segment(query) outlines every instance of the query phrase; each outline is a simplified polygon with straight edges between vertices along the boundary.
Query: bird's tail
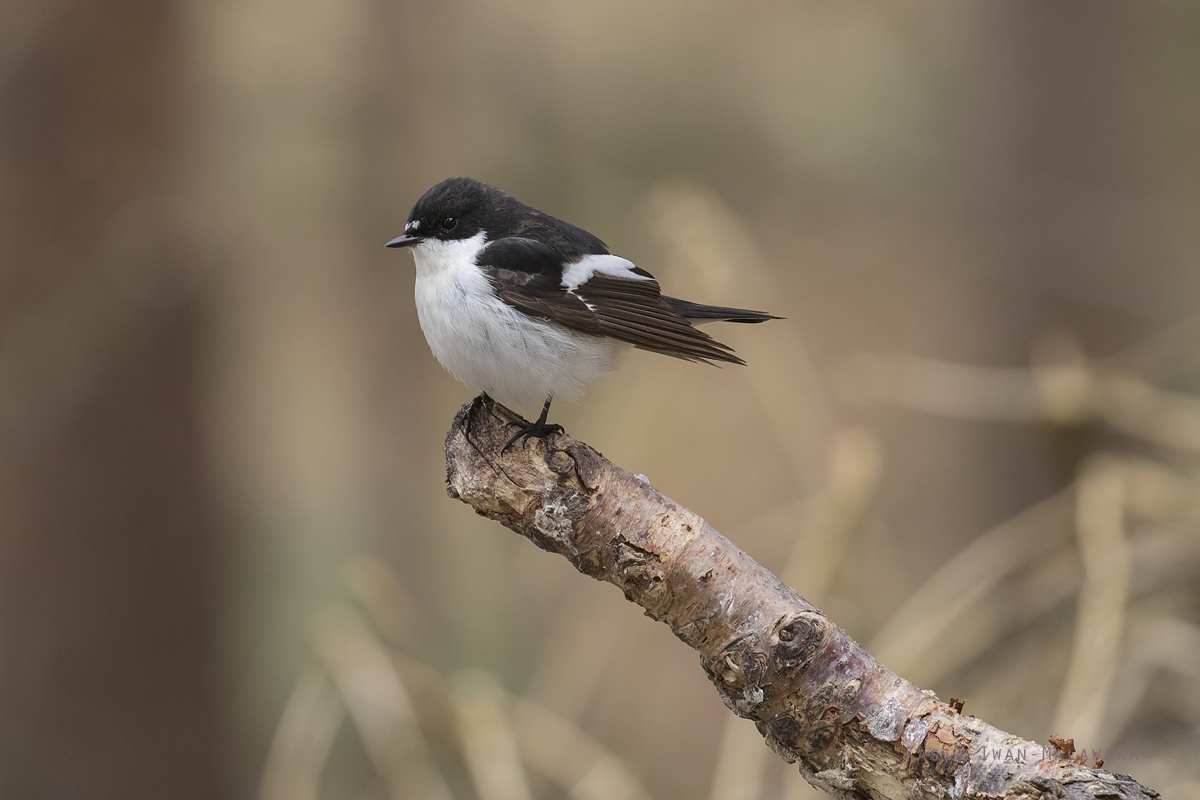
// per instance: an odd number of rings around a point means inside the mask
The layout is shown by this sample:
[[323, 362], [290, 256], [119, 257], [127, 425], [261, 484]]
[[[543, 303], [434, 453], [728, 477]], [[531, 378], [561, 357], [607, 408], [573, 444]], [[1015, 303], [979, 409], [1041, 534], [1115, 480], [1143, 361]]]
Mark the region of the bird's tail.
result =
[[665, 296], [661, 297], [676, 313], [694, 323], [702, 323], [716, 321], [744, 323], [759, 323], [769, 320], [782, 318], [759, 311], [699, 304]]

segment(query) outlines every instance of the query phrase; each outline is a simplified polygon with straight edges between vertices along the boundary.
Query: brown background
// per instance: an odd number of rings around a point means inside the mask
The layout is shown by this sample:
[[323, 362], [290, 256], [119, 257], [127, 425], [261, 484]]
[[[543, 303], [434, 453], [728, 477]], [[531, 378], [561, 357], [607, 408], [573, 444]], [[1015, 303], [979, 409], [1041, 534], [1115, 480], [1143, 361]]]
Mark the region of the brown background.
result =
[[[988, 529], [1068, 485], [1093, 451], [1145, 454], [1194, 481], [1197, 452], [1150, 444], [1097, 423], [1056, 428], [845, 403], [837, 377], [854, 352], [899, 352], [988, 367], [1025, 367], [1039, 335], [1065, 329], [1091, 358], [1119, 354], [1198, 312], [1200, 289], [1200, 11], [1186, 3], [540, 2], [381, 3], [371, 0], [11, 1], [0, 16], [0, 795], [15, 798], [254, 797], [287, 695], [314, 658], [310, 634], [322, 608], [344, 599], [366, 563], [403, 585], [424, 643], [414, 657], [446, 677], [473, 665], [580, 724], [661, 799], [708, 796], [726, 715], [690, 654], [606, 587], [589, 585], [559, 561], [444, 498], [441, 442], [454, 411], [471, 396], [431, 358], [413, 313], [411, 258], [383, 249], [421, 192], [447, 175], [470, 174], [596, 233], [682, 297], [769, 309], [787, 321], [719, 332], [750, 364], [720, 371], [638, 353], [578, 406], [556, 405], [553, 418], [709, 521], [770, 567], [781, 571], [828, 478], [829, 442], [852, 423], [883, 476], [818, 602], [865, 643], [933, 572]], [[1072, 649], [1076, 599], [1070, 592], [929, 686], [1003, 727], [1043, 742], [1050, 730]], [[1136, 748], [1139, 760], [1108, 764], [1176, 797], [1200, 796], [1200, 681], [1184, 667], [1160, 670], [1120, 725], [1110, 713], [1091, 746]], [[1169, 578], [1134, 584], [1129, 600], [1184, 623], [1180, 649], [1200, 617], [1196, 552], [1183, 549]], [[387, 797], [352, 722], [341, 726], [320, 785], [321, 797]], [[1186, 331], [1142, 363], [1144, 379], [1177, 393], [1200, 392], [1199, 339]], [[1040, 590], [1009, 584], [957, 623], [960, 633]], [[768, 764], [761, 797], [798, 792]], [[459, 762], [445, 758], [449, 783], [469, 796]], [[1196, 539], [1194, 516], [1159, 523]], [[1063, 569], [1078, 581], [1079, 563], [1067, 546]], [[1130, 684], [1117, 674], [1112, 704]]]

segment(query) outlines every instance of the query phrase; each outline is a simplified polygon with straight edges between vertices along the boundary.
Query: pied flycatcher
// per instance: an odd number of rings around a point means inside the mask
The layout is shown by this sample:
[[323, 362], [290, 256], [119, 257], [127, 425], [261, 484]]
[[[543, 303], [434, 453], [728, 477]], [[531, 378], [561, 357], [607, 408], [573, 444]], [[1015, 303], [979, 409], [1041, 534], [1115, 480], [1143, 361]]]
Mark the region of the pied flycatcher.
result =
[[728, 348], [693, 326], [712, 321], [756, 323], [779, 318], [759, 311], [696, 304], [662, 295], [652, 274], [611, 253], [603, 241], [584, 230], [521, 203], [503, 191], [469, 178], [450, 178], [429, 189], [412, 207], [403, 234], [387, 243], [388, 248], [411, 247], [416, 265], [415, 299], [420, 325], [436, 358], [456, 379], [481, 393], [467, 413], [467, 426], [474, 408], [491, 397], [507, 405], [545, 402], [539, 420], [519, 430], [505, 447], [520, 437], [545, 436], [563, 429], [545, 421], [553, 397], [578, 398], [585, 383], [594, 383], [615, 366], [630, 346], [691, 361], [745, 364]]

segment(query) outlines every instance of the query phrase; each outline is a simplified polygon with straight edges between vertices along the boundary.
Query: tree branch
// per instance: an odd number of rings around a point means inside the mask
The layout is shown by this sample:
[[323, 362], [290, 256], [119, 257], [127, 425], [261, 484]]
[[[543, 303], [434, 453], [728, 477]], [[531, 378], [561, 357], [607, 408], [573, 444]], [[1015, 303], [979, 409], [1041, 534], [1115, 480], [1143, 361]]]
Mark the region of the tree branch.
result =
[[1159, 795], [1129, 778], [1086, 766], [1057, 745], [1044, 747], [1006, 733], [955, 709], [886, 669], [824, 615], [691, 512], [607, 460], [589, 446], [562, 434], [503, 449], [519, 416], [493, 402], [473, 413], [469, 440], [463, 428], [467, 406], [457, 414], [446, 441], [448, 493], [548, 550], [566, 557], [582, 573], [615, 584], [652, 618], [667, 623], [679, 638], [700, 653], [701, 664], [728, 708], [755, 723], [769, 746], [814, 785], [840, 798], [1047, 798], [1148, 800]]

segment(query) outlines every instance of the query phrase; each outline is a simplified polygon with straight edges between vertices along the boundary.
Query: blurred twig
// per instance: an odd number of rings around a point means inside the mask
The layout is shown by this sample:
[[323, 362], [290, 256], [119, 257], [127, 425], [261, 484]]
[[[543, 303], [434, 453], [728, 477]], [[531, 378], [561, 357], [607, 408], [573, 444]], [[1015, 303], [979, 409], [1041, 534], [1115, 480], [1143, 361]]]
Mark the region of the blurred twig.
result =
[[345, 608], [335, 608], [327, 611], [315, 628], [313, 638], [316, 652], [334, 679], [361, 734], [367, 751], [394, 800], [425, 798], [429, 800], [452, 800], [452, 795], [431, 760], [404, 685], [385, 651], [356, 614]]
[[1056, 424], [1079, 424], [1093, 418], [1106, 422], [1114, 428], [1165, 447], [1200, 454], [1200, 399], [1156, 388], [1121, 365], [1120, 358], [1089, 364], [1072, 340], [1059, 333], [1051, 333], [1036, 344], [1032, 368], [992, 368], [962, 365], [907, 355], [859, 354], [845, 361], [835, 376], [834, 386], [842, 399], [862, 405], [889, 404], [934, 414], [969, 419], [1011, 421], [1044, 421]]
[[461, 671], [455, 678], [451, 695], [458, 722], [458, 727], [467, 763], [473, 778], [479, 800], [532, 800], [532, 793], [522, 765], [515, 736], [505, 708], [508, 699], [497, 681], [482, 669]]
[[1171, 379], [1179, 375], [1194, 375], [1200, 372], [1200, 349], [1195, 345], [1200, 339], [1200, 313], [1194, 313], [1114, 355], [1109, 361], [1113, 366], [1133, 371], [1150, 379], [1161, 381]]
[[[314, 628], [313, 641], [319, 663], [301, 676], [281, 718], [262, 777], [262, 800], [315, 800], [336, 734], [348, 708], [388, 797], [451, 800], [451, 793], [435, 764], [423, 731], [458, 743], [479, 800], [530, 800], [533, 796], [524, 765], [558, 785], [574, 800], [652, 800], [623, 762], [563, 716], [534, 701], [510, 696], [493, 676], [481, 669], [466, 669], [448, 680], [426, 665], [384, 645], [352, 609], [336, 605], [322, 613]], [[345, 569], [348, 588], [368, 612], [371, 622], [405, 651], [425, 648], [408, 594], [389, 567], [375, 559], [358, 559]]]
[[[1188, 681], [1193, 688], [1191, 697], [1200, 697], [1200, 626], [1180, 619], [1154, 614], [1132, 616], [1125, 646], [1125, 664], [1119, 675], [1119, 684], [1125, 691], [1116, 694], [1106, 727], [1113, 735], [1118, 734], [1129, 722], [1158, 671], [1163, 670], [1173, 672]], [[1192, 714], [1198, 710], [1193, 703]]]
[[963, 612], [994, 588], [1000, 581], [1019, 567], [1047, 551], [1069, 528], [1074, 489], [1068, 488], [1034, 506], [982, 536], [937, 570], [896, 612], [870, 642], [870, 648], [883, 661], [904, 674], [911, 674], [912, 665]]
[[531, 700], [523, 699], [517, 702], [513, 712], [513, 723], [519, 748], [531, 767], [565, 789], [572, 800], [651, 800], [644, 788], [624, 764], [601, 745], [564, 717]]
[[1084, 571], [1072, 659], [1053, 724], [1054, 730], [1067, 731], [1082, 742], [1096, 742], [1117, 663], [1118, 650], [1124, 629], [1124, 617], [1130, 578], [1130, 559], [1124, 533], [1124, 498], [1122, 469], [1111, 459], [1097, 459], [1089, 464], [1081, 478], [1077, 498], [1076, 527]]
[[336, 734], [345, 716], [345, 708], [326, 676], [311, 668], [298, 681], [288, 701], [277, 729], [263, 773], [260, 796], [262, 800], [318, 800], [318, 790], [322, 769], [326, 762]]

